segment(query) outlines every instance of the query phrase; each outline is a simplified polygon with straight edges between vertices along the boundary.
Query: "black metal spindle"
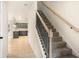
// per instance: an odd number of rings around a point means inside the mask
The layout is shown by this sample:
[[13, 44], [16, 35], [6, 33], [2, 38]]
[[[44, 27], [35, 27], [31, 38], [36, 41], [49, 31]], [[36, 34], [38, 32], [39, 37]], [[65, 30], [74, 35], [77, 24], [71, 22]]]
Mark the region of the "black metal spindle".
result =
[[40, 39], [40, 40], [45, 51], [46, 57], [49, 57], [49, 41], [48, 32], [47, 34], [46, 30], [40, 20], [37, 14], [36, 19], [36, 26]]

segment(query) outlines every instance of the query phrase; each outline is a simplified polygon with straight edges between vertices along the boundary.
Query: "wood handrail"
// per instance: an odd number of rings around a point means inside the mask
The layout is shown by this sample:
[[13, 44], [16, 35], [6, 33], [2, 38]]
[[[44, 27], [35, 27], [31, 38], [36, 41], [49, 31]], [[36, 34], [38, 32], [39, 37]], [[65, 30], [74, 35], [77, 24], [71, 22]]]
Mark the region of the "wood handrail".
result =
[[37, 14], [41, 22], [48, 33], [49, 33], [49, 30], [45, 23], [40, 15], [38, 11], [37, 10]]
[[61, 16], [54, 10], [49, 6], [47, 6], [49, 5], [44, 3], [44, 2], [41, 3], [47, 8], [54, 14], [58, 17], [68, 25], [69, 25], [70, 28], [78, 32], [79, 32], [79, 28], [76, 27], [70, 23], [65, 19]]

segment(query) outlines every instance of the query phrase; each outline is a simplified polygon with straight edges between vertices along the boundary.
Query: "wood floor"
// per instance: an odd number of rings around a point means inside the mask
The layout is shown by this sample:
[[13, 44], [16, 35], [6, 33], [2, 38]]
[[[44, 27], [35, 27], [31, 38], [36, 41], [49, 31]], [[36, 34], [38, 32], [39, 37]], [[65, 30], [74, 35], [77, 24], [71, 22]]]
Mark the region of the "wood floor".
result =
[[16, 39], [14, 39], [8, 40], [8, 58], [35, 58], [35, 56], [29, 43], [27, 39], [29, 38], [25, 36], [22, 36]]

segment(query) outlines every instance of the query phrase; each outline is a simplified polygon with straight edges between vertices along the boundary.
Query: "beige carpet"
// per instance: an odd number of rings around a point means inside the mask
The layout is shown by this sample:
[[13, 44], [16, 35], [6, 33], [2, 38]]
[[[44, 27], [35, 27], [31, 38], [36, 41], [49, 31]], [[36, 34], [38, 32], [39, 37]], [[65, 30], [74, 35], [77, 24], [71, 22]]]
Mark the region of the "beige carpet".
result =
[[29, 43], [27, 39], [29, 38], [26, 36], [22, 36], [16, 39], [14, 39], [8, 40], [8, 58], [35, 58], [35, 56]]

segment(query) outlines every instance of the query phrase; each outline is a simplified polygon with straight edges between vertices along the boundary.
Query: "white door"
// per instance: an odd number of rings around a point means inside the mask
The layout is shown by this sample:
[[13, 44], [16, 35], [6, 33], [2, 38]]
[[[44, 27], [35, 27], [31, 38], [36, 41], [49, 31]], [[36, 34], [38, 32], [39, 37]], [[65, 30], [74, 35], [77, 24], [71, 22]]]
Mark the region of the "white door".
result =
[[7, 2], [2, 1], [2, 3], [0, 0], [0, 58], [2, 58], [7, 57], [8, 45], [8, 38], [7, 40], [8, 34], [8, 20], [7, 17], [8, 19], [7, 15], [8, 17], [7, 12]]

